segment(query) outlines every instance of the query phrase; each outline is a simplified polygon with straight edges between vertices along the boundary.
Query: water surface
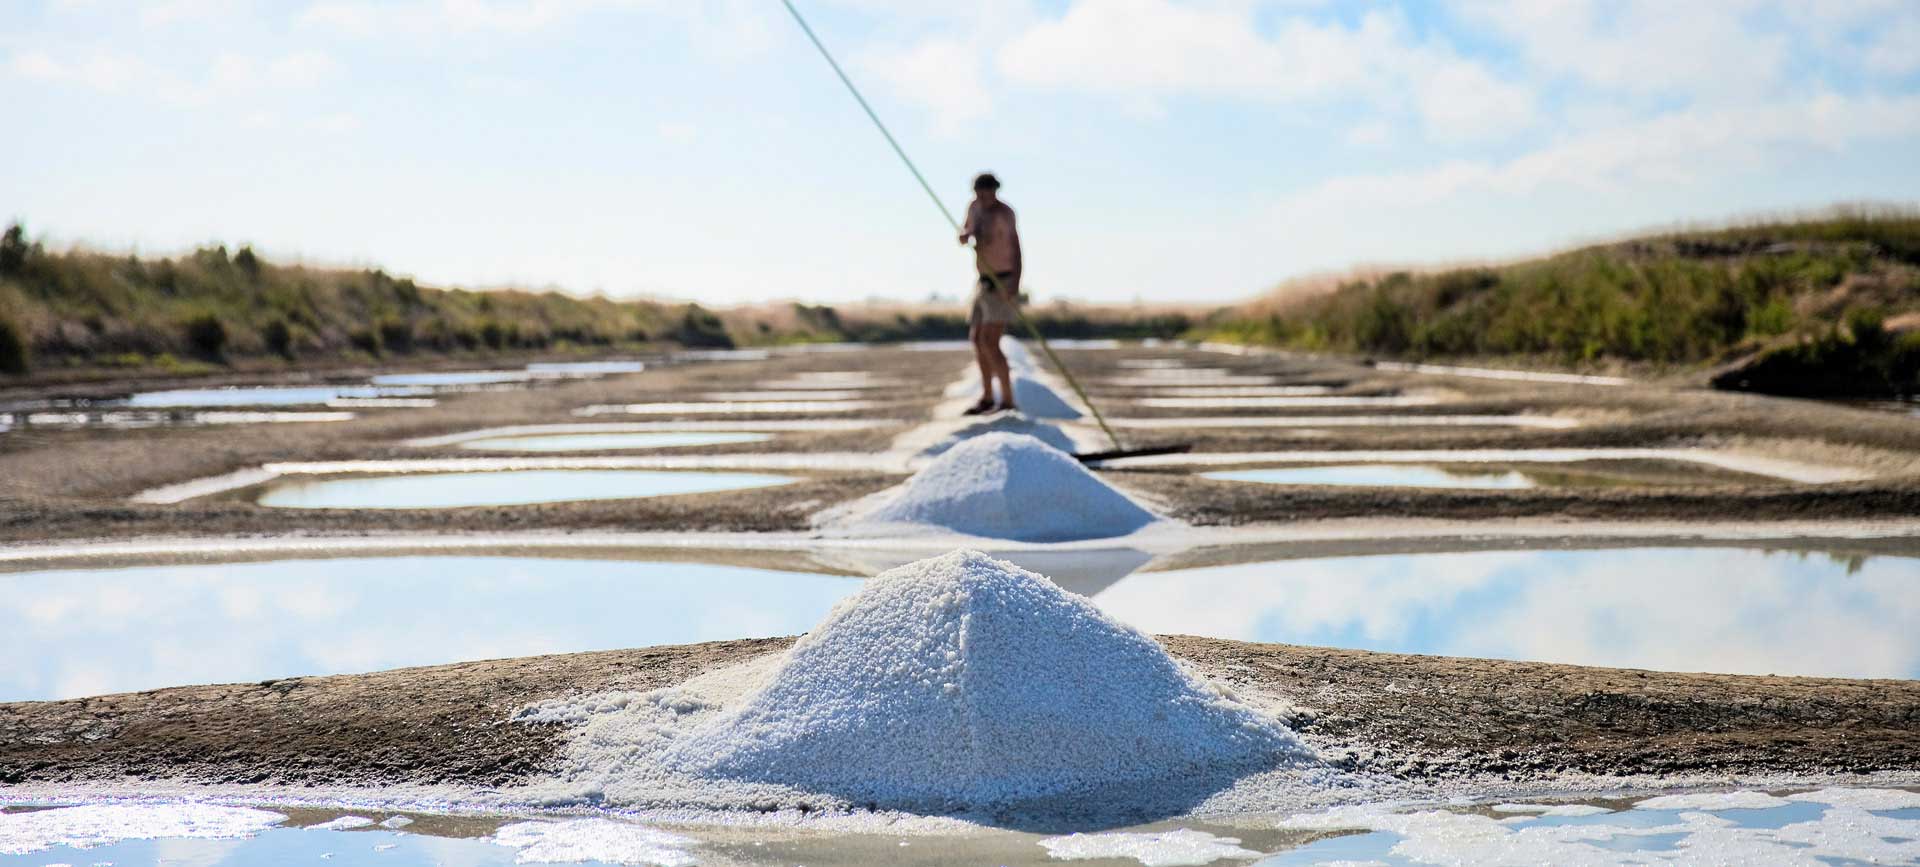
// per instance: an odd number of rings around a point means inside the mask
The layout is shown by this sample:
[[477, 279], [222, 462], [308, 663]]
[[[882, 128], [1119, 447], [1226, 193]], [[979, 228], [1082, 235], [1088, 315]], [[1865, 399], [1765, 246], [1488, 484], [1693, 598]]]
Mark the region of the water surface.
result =
[[1770, 551], [1756, 549], [1674, 547], [1445, 553], [1307, 559], [1131, 574], [1094, 597], [1106, 611], [1146, 631], [1394, 652], [1496, 658], [1672, 671], [1920, 679], [1920, 558]]
[[1204, 477], [1218, 480], [1287, 485], [1365, 486], [1510, 490], [1549, 487], [1604, 487], [1677, 483], [1697, 484], [1719, 478], [1703, 468], [1673, 466], [1649, 462], [1610, 464], [1599, 461], [1563, 465], [1525, 465], [1513, 467], [1474, 465], [1364, 464], [1251, 469], [1202, 473]]
[[256, 501], [262, 506], [311, 509], [399, 509], [513, 505], [594, 500], [626, 499], [768, 487], [792, 483], [793, 477], [747, 473], [650, 470], [507, 470], [486, 472], [431, 472], [394, 475], [283, 478], [263, 485]]
[[124, 400], [112, 403], [136, 408], [159, 407], [278, 406], [324, 405], [339, 400], [360, 400], [415, 396], [430, 393], [423, 388], [332, 385], [315, 386], [278, 386], [181, 389], [139, 392]]
[[1529, 474], [1514, 470], [1463, 469], [1413, 465], [1337, 465], [1306, 467], [1259, 469], [1203, 473], [1203, 477], [1218, 480], [1291, 485], [1325, 485], [1505, 489], [1522, 489], [1540, 487], [1539, 483]]
[[0, 658], [0, 701], [52, 699], [198, 683], [247, 682], [271, 678], [378, 670], [467, 660], [796, 634], [820, 620], [834, 602], [860, 587], [859, 578], [695, 563], [484, 556], [406, 556], [312, 559], [44, 571], [0, 575]]
[[[1120, 619], [1150, 632], [1412, 653], [1486, 657], [1679, 671], [1920, 678], [1920, 558], [1676, 547], [1450, 553], [1304, 559], [1143, 573], [1148, 556], [1124, 550], [1022, 557], [1026, 567], [1053, 575]], [[514, 556], [357, 557], [0, 572], [0, 659], [0, 701], [76, 696], [190, 683], [231, 682], [535, 654], [799, 633], [815, 625], [833, 602], [859, 588], [859, 580], [808, 572], [669, 562]], [[849, 548], [815, 555], [838, 568], [870, 575], [915, 556]]]
[[[743, 867], [927, 865], [1130, 865], [1254, 864], [1258, 867], [1343, 864], [1436, 865], [1648, 864], [1914, 864], [1920, 857], [1920, 809], [1895, 806], [1916, 800], [1910, 792], [1883, 789], [1792, 792], [1785, 797], [1740, 793], [1776, 807], [1742, 806], [1736, 798], [1709, 796], [1687, 810], [1661, 807], [1658, 799], [1613, 799], [1567, 803], [1405, 807], [1365, 806], [1321, 813], [1242, 815], [1229, 827], [1191, 818], [1073, 836], [1051, 836], [990, 828], [933, 836], [700, 828], [662, 828], [618, 818], [557, 816], [466, 816], [316, 808], [195, 806], [165, 801], [131, 805], [35, 807], [0, 814], [0, 867], [38, 867], [51, 863], [252, 867], [291, 864], [381, 865], [385, 867], [499, 867], [512, 864], [664, 865], [731, 864]], [[362, 827], [336, 830], [342, 820]]]
[[513, 436], [470, 440], [459, 443], [463, 448], [494, 451], [539, 452], [600, 451], [665, 448], [762, 442], [772, 439], [772, 435], [764, 433], [717, 432], [625, 432]]

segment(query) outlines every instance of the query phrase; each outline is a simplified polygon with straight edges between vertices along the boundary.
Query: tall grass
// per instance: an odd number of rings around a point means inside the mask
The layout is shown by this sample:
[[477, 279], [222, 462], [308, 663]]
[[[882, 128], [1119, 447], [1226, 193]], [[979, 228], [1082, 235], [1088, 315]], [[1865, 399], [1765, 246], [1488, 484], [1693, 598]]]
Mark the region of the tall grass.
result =
[[1597, 246], [1498, 267], [1459, 268], [1429, 273], [1396, 272], [1346, 282], [1327, 295], [1224, 312], [1202, 327], [1216, 339], [1407, 357], [1520, 355], [1551, 358], [1568, 364], [1619, 361], [1674, 365], [1712, 361], [1798, 339], [1813, 340], [1844, 326], [1848, 310], [1869, 309], [1891, 315], [1920, 309], [1920, 211], [1837, 212], [1819, 220], [1754, 224], [1710, 231], [1675, 233]]

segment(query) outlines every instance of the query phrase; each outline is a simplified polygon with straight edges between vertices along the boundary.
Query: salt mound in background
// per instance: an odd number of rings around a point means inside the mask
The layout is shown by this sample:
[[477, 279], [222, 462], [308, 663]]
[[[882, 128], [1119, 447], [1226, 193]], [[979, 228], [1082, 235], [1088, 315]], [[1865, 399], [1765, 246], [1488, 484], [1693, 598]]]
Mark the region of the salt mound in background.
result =
[[846, 529], [903, 524], [930, 526], [981, 537], [1038, 542], [1067, 541], [1122, 536], [1150, 524], [1158, 518], [1097, 477], [1073, 458], [1029, 435], [994, 431], [967, 439], [947, 450], [902, 485], [855, 505], [854, 511], [831, 517], [826, 524]]
[[1071, 437], [1056, 426], [1027, 417], [1023, 412], [996, 414], [983, 420], [977, 419], [963, 425], [944, 438], [922, 450], [919, 454], [926, 457], [937, 456], [970, 439], [994, 432], [1016, 433], [1033, 437], [1064, 453], [1073, 454], [1077, 447]]
[[1092, 604], [1037, 575], [974, 551], [958, 551], [887, 571], [869, 582], [797, 643], [759, 689], [697, 729], [674, 739], [660, 757], [662, 767], [698, 778], [775, 784], [887, 809], [946, 812], [1014, 807], [1079, 797], [1138, 802], [1193, 801], [1241, 776], [1310, 755], [1289, 730], [1189, 674], [1153, 640], [1099, 612]]
[[1008, 361], [1010, 370], [1014, 372], [1029, 372], [1037, 369], [1037, 363], [1032, 355], [1023, 342], [1009, 335], [1002, 335], [1000, 348]]
[[1082, 414], [1048, 386], [1027, 376], [1016, 374], [1013, 378], [1013, 388], [1016, 404], [1022, 413], [1034, 418], [1053, 419], [1080, 419]]

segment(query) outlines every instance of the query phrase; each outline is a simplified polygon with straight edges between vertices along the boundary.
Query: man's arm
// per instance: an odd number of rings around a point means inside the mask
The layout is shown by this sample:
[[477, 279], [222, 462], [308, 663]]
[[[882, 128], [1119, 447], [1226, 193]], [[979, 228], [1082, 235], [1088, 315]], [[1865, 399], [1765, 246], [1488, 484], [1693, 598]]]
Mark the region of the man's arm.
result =
[[1012, 253], [1012, 270], [1011, 285], [1007, 288], [1016, 297], [1019, 293], [1019, 286], [1023, 270], [1023, 256], [1014, 214], [1009, 208], [1006, 216]]

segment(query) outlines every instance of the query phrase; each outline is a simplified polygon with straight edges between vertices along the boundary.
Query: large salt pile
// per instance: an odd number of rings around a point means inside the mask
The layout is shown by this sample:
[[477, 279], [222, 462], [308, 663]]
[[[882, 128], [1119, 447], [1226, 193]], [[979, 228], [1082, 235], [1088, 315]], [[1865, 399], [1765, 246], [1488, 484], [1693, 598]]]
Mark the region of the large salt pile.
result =
[[1043, 812], [1166, 814], [1188, 808], [1247, 774], [1312, 762], [1309, 752], [1286, 727], [1190, 674], [1152, 640], [1040, 576], [977, 552], [957, 551], [890, 570], [871, 580], [730, 700], [700, 693], [696, 683], [609, 703], [592, 697], [567, 707], [543, 706], [523, 718], [587, 723], [570, 748], [569, 778], [601, 801], [661, 803], [665, 789], [710, 806], [838, 805], [930, 813]]
[[1037, 542], [1052, 542], [1114, 537], [1128, 534], [1158, 520], [1156, 516], [1098, 478], [1070, 456], [1033, 437], [1009, 432], [991, 432], [967, 439], [947, 450], [901, 485], [818, 517], [821, 529], [863, 534], [933, 528], [982, 537]]

